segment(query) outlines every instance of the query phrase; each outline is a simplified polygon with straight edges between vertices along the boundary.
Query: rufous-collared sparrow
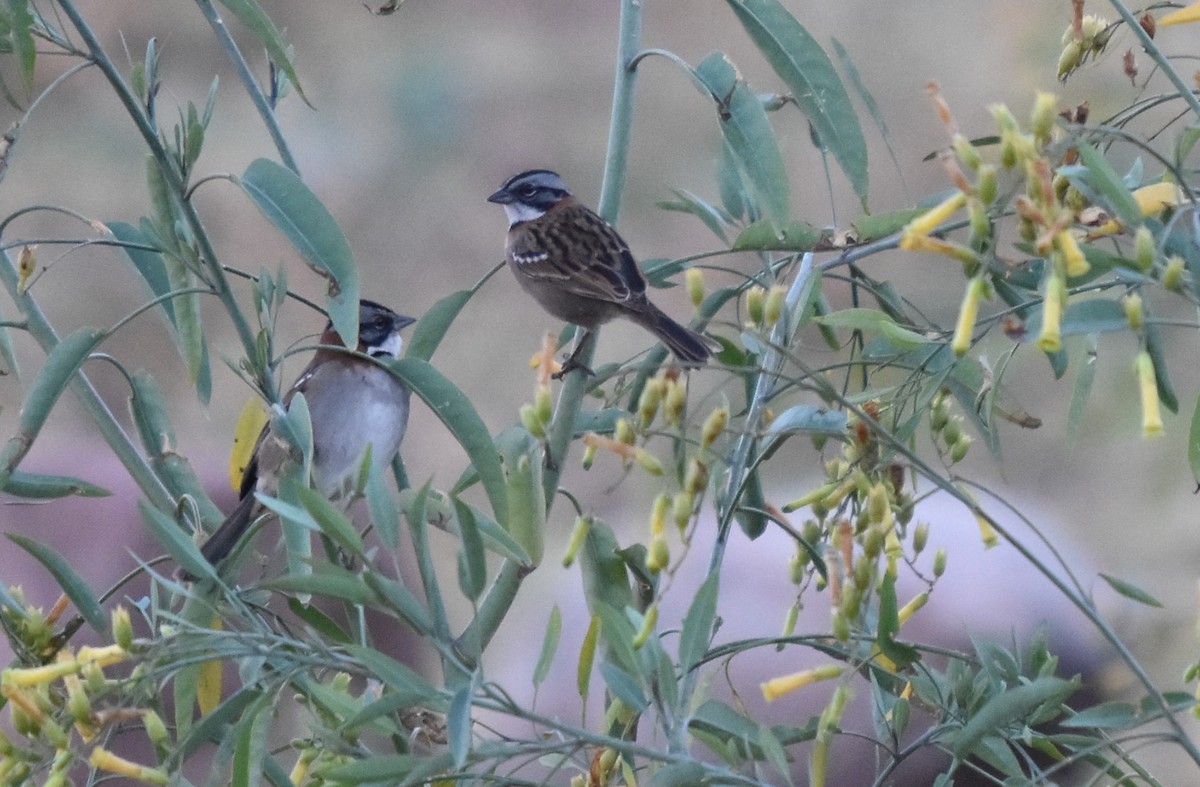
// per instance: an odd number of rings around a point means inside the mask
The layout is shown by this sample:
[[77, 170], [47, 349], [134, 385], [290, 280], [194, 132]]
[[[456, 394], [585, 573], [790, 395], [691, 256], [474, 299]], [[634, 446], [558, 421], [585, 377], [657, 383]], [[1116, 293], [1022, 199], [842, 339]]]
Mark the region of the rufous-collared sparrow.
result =
[[586, 329], [557, 377], [583, 365], [576, 358], [588, 334], [596, 327], [617, 317], [627, 317], [652, 332], [685, 365], [702, 365], [712, 353], [702, 336], [672, 320], [646, 297], [646, 281], [625, 241], [610, 224], [575, 198], [557, 173], [539, 168], [523, 172], [507, 180], [487, 201], [503, 205], [509, 220], [505, 260], [521, 286], [551, 315]]
[[[321, 346], [283, 399], [286, 407], [297, 393], [303, 393], [309, 411], [313, 440], [312, 473], [314, 486], [329, 497], [338, 496], [358, 468], [368, 446], [372, 446], [372, 462], [385, 467], [398, 452], [406, 430], [410, 392], [394, 375], [370, 359], [398, 358], [404, 344], [399, 332], [415, 320], [399, 315], [376, 302], [360, 300], [358, 345], [355, 352], [348, 352], [330, 322], [320, 337]], [[215, 565], [228, 556], [263, 509], [254, 496], [256, 492], [274, 497], [282, 474], [298, 459], [289, 441], [273, 432], [269, 423], [261, 432], [242, 479], [239, 504], [201, 547], [202, 556]]]

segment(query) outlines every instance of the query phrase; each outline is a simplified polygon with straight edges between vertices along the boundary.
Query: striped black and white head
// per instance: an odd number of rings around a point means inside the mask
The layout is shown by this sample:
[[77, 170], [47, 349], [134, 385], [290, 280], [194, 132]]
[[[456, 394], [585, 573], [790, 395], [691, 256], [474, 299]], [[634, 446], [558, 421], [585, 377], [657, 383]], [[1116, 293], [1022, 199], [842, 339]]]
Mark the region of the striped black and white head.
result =
[[377, 303], [363, 298], [360, 302], [359, 327], [359, 351], [377, 358], [397, 358], [403, 349], [403, 340], [400, 334], [401, 330], [414, 322], [414, 318], [400, 315]]
[[549, 170], [538, 169], [525, 171], [510, 178], [498, 190], [488, 197], [488, 201], [502, 205], [508, 216], [510, 227], [522, 222], [534, 220], [541, 217], [551, 208], [571, 195], [564, 182], [558, 174]]

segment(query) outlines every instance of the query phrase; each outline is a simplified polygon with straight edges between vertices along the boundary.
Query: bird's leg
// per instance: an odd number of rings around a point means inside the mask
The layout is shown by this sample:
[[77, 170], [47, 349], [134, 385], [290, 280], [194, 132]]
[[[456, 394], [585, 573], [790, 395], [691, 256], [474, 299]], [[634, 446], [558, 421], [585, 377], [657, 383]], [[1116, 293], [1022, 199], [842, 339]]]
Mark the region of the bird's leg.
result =
[[587, 366], [578, 360], [578, 356], [582, 353], [592, 339], [594, 335], [591, 329], [584, 327], [582, 335], [578, 336], [573, 351], [564, 360], [560, 370], [551, 375], [551, 379], [560, 380], [573, 370], [578, 369], [582, 371], [585, 376], [594, 376], [594, 372]]

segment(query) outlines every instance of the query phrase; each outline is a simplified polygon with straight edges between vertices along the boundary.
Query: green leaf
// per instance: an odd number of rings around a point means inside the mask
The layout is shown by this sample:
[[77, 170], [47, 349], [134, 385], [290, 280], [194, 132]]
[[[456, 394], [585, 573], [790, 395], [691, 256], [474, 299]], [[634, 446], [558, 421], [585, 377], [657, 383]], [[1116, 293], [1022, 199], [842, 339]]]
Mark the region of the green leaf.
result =
[[16, 534], [8, 533], [7, 538], [32, 556], [48, 570], [64, 594], [70, 599], [86, 622], [98, 633], [105, 636], [109, 635], [109, 623], [97, 598], [88, 585], [63, 556], [55, 550], [32, 539]]
[[547, 506], [543, 484], [543, 466], [542, 449], [539, 442], [522, 427], [513, 427], [501, 434], [495, 442], [501, 453], [506, 480], [506, 493], [509, 506], [506, 519], [510, 534], [528, 556], [532, 566], [538, 566], [543, 558]]
[[767, 437], [789, 434], [799, 432], [837, 436], [844, 436], [846, 432], [847, 419], [846, 412], [830, 410], [811, 404], [801, 404], [790, 407], [773, 418], [765, 433]]
[[656, 203], [658, 207], [666, 210], [694, 215], [712, 232], [723, 242], [727, 242], [725, 227], [731, 223], [731, 218], [724, 211], [709, 203], [693, 193], [685, 189], [675, 188], [673, 192], [678, 199], [672, 202], [664, 201]]
[[328, 210], [296, 174], [282, 165], [268, 159], [260, 158], [252, 162], [243, 173], [240, 184], [262, 212], [284, 235], [315, 271], [330, 280], [327, 306], [332, 322], [346, 346], [357, 347], [359, 300], [358, 273], [350, 246]]
[[622, 609], [633, 604], [633, 595], [626, 572], [625, 563], [620, 556], [619, 548], [612, 530], [607, 524], [598, 519], [594, 518], [579, 556], [583, 579], [585, 598], [592, 614], [598, 614], [598, 610], [605, 606], [615, 609]]
[[477, 599], [484, 588], [486, 581], [486, 563], [482, 541], [472, 510], [455, 497], [454, 502], [461, 545], [459, 556], [459, 585], [465, 597], [473, 601]]
[[685, 761], [668, 764], [655, 770], [649, 781], [649, 787], [693, 787], [710, 783], [705, 777], [705, 769], [703, 765], [694, 761]]
[[1143, 722], [1132, 703], [1114, 701], [1101, 704], [1087, 708], [1059, 722], [1062, 727], [1073, 728], [1121, 729], [1133, 727]]
[[1189, 464], [1195, 480], [1200, 486], [1200, 397], [1198, 397], [1194, 409], [1189, 430], [1188, 447], [1187, 446]]
[[260, 784], [268, 742], [271, 704], [268, 698], [261, 698], [237, 724], [237, 738], [232, 760], [231, 787], [255, 787]]
[[12, 472], [0, 488], [4, 491], [15, 496], [31, 499], [53, 499], [67, 496], [102, 497], [112, 495], [109, 490], [74, 477], [27, 473], [19, 470]]
[[792, 97], [811, 123], [822, 145], [831, 151], [862, 202], [866, 203], [868, 186], [868, 161], [866, 143], [851, 101], [828, 56], [803, 26], [776, 0], [727, 0], [728, 4], [766, 60], [791, 90]]
[[[1115, 301], [1104, 299], [1073, 300], [1062, 315], [1061, 334], [1065, 336], [1129, 330], [1129, 325], [1122, 306]], [[1027, 343], [1034, 343], [1040, 334], [1042, 321], [1042, 311], [1039, 307], [1030, 317], [1025, 326], [1024, 339]]]
[[379, 595], [381, 603], [386, 605], [407, 622], [420, 634], [427, 635], [433, 630], [433, 624], [428, 612], [414, 594], [402, 583], [384, 576], [376, 572], [368, 572], [364, 574], [365, 583]]
[[837, 39], [831, 39], [838, 60], [852, 87], [866, 108], [878, 130], [894, 166], [902, 189], [907, 190], [901, 168], [892, 142], [892, 138], [883, 112], [872, 94], [867, 88], [858, 70], [846, 49]]
[[1162, 608], [1162, 603], [1146, 592], [1128, 582], [1100, 572], [1100, 577], [1105, 580], [1112, 589], [1122, 596], [1151, 607]]
[[1143, 335], [1146, 350], [1150, 355], [1154, 367], [1158, 394], [1163, 406], [1172, 413], [1178, 413], [1178, 399], [1173, 389], [1168, 373], [1167, 362], [1159, 327], [1156, 323], [1148, 319], [1143, 325]]
[[496, 446], [485, 424], [465, 394], [439, 371], [423, 360], [407, 357], [386, 364], [390, 370], [430, 407], [467, 453], [480, 479], [497, 520], [508, 530], [508, 496], [504, 472]]
[[202, 579], [212, 579], [216, 576], [214, 567], [202, 555], [199, 548], [174, 520], [145, 501], [139, 499], [138, 504], [140, 513], [158, 542], [172, 559], [189, 575]]
[[640, 712], [646, 708], [649, 703], [645, 695], [635, 678], [611, 661], [603, 661], [600, 666], [600, 671], [606, 685], [613, 695], [636, 712]]
[[538, 660], [535, 665], [532, 679], [533, 687], [538, 688], [547, 676], [557, 650], [560, 641], [562, 628], [562, 612], [556, 603], [551, 610]]
[[414, 328], [404, 356], [429, 361], [461, 310], [474, 294], [474, 290], [459, 290], [442, 298], [422, 315]]
[[106, 335], [104, 331], [94, 328], [81, 328], [61, 340], [52, 349], [29, 387], [18, 418], [18, 433], [9, 440], [0, 453], [0, 486], [5, 485], [5, 480], [29, 450], [57, 400], [76, 372], [93, 350]]
[[374, 594], [364, 581], [362, 576], [330, 564], [323, 564], [314, 568], [313, 572], [308, 574], [299, 574], [291, 573], [272, 578], [262, 583], [263, 587], [284, 592], [312, 595], [338, 599], [359, 605], [366, 605], [376, 600]]
[[1076, 690], [1077, 684], [1072, 681], [1046, 676], [1000, 693], [988, 699], [971, 717], [957, 735], [953, 736], [952, 749], [955, 757], [962, 758], [972, 753], [985, 737], [1008, 724], [1028, 716], [1045, 703], [1061, 703]]
[[301, 602], [298, 598], [290, 597], [287, 602], [289, 609], [299, 618], [325, 637], [339, 644], [349, 644], [354, 640], [342, 629], [338, 623], [317, 607]]
[[691, 605], [682, 622], [679, 644], [679, 665], [681, 673], [687, 673], [701, 660], [707, 651], [713, 632], [713, 624], [716, 617], [719, 582], [718, 572], [711, 572], [696, 592]]
[[399, 508], [386, 480], [386, 471], [376, 463], [371, 463], [369, 468], [365, 494], [371, 519], [384, 544], [393, 551], [399, 547]]
[[798, 220], [789, 220], [780, 226], [764, 219], [752, 223], [745, 228], [733, 242], [732, 251], [789, 251], [802, 252], [814, 250], [827, 236], [825, 232], [805, 222]]
[[929, 340], [921, 334], [897, 324], [893, 319], [882, 312], [873, 309], [859, 308], [850, 308], [813, 318], [816, 322], [830, 327], [847, 328], [882, 337], [899, 350], [911, 350], [929, 344]]
[[896, 663], [897, 667], [902, 669], [919, 660], [920, 655], [916, 648], [896, 641], [895, 636], [899, 632], [898, 604], [895, 587], [897, 577], [891, 573], [886, 573], [879, 586], [879, 601], [876, 643], [882, 653]]
[[452, 700], [446, 722], [449, 748], [455, 768], [460, 768], [465, 764], [471, 748], [471, 706], [472, 686], [469, 684], [462, 687], [455, 695]]
[[738, 76], [735, 68], [723, 53], [714, 52], [702, 60], [695, 69], [695, 76], [720, 107], [721, 130], [728, 145], [746, 176], [767, 219], [777, 228], [787, 227], [790, 211], [790, 195], [783, 158], [765, 111], [759, 99]]
[[586, 701], [589, 695], [590, 680], [601, 629], [601, 624], [599, 616], [593, 614], [581, 645], [580, 652], [576, 668], [576, 685], [577, 691], [581, 698]]
[[284, 74], [290, 83], [295, 86], [298, 94], [308, 103], [299, 82], [298, 75], [288, 53], [288, 46], [270, 18], [255, 0], [219, 0], [221, 4], [237, 17], [259, 40], [267, 51], [271, 60]]
[[860, 243], [868, 242], [887, 237], [896, 233], [918, 216], [927, 211], [927, 207], [920, 207], [866, 215], [851, 223], [856, 235], [855, 240]]
[[442, 694], [410, 667], [371, 647], [359, 646], [349, 646], [347, 651], [391, 691], [412, 699], [409, 705], [423, 705], [435, 711], [445, 707], [445, 701]]
[[[1092, 390], [1097, 363], [1097, 336], [1086, 337], [1087, 351], [1083, 361], [1078, 365], [1069, 408], [1067, 428], [1069, 437], [1073, 439], [1077, 438], [1084, 417], [1086, 404]], [[1193, 434], [1200, 439], [1200, 424], [1194, 416], [1193, 423]], [[1200, 465], [1194, 462], [1192, 466], [1195, 472], [1200, 472]], [[1197, 415], [1200, 415], [1200, 400], [1197, 402]], [[1200, 452], [1196, 457], [1196, 462], [1200, 462]], [[1200, 484], [1200, 475], [1196, 475], [1198, 482]]]
[[29, 11], [29, 0], [8, 0], [8, 7], [11, 14], [11, 38], [13, 50], [17, 56], [23, 83], [27, 93], [32, 93], [34, 71], [36, 63], [36, 48], [33, 33], [35, 18]]
[[1081, 161], [1087, 173], [1086, 183], [1092, 187], [1112, 210], [1115, 216], [1127, 226], [1136, 226], [1142, 222], [1141, 211], [1129, 190], [1104, 155], [1094, 146], [1085, 142], [1079, 142], [1076, 147], [1079, 153]]
[[352, 555], [361, 558], [364, 554], [364, 544], [353, 523], [343, 512], [321, 493], [309, 487], [301, 487], [296, 490], [299, 501], [317, 524], [323, 533]]

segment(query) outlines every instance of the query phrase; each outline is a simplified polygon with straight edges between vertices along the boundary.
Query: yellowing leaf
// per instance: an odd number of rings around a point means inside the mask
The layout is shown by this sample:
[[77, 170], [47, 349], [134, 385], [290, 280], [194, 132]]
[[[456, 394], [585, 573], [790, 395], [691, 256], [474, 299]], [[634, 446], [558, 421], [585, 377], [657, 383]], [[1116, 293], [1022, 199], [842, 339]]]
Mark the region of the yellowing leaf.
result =
[[[206, 715], [216, 708], [220, 702], [222, 686], [222, 661], [218, 659], [212, 659], [201, 663], [196, 688], [196, 700], [199, 711], [202, 716]], [[218, 618], [213, 620], [211, 627], [215, 630], [223, 629], [222, 622]]]
[[1200, 21], [1200, 1], [1189, 6], [1172, 12], [1164, 16], [1158, 20], [1158, 26], [1163, 27], [1171, 25], [1182, 24], [1193, 22]]
[[229, 470], [231, 485], [235, 491], [240, 491], [245, 470], [251, 459], [258, 437], [268, 420], [268, 414], [260, 399], [254, 396], [245, 405], [240, 413], [235, 431], [234, 442], [229, 461]]

